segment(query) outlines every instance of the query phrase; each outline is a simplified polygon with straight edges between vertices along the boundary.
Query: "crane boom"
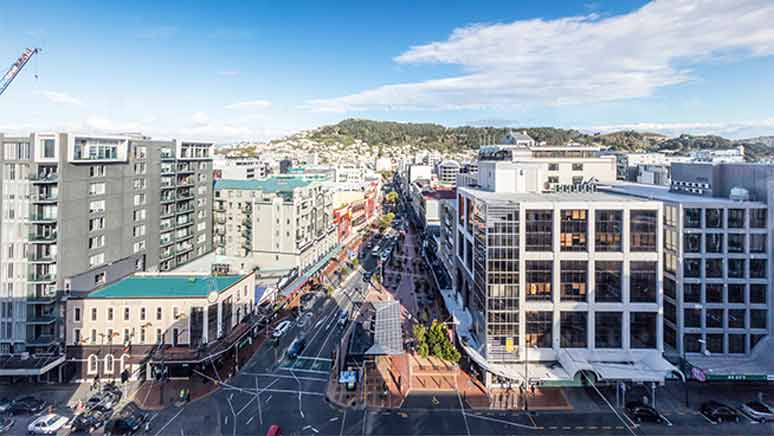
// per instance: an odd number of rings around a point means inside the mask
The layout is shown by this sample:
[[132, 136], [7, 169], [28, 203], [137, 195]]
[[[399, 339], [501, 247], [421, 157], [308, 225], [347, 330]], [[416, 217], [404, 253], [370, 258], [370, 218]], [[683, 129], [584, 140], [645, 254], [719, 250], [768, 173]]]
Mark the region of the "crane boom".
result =
[[0, 95], [4, 94], [3, 93], [32, 57], [34, 55], [39, 53], [42, 50], [38, 48], [27, 48], [5, 74], [0, 80]]

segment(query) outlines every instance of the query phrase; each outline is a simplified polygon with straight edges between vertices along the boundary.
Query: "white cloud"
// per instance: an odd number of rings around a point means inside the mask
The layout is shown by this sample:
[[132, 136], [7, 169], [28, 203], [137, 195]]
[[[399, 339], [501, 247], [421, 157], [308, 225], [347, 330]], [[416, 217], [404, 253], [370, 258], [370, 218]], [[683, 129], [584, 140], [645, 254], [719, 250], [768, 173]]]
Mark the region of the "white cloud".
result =
[[57, 104], [64, 104], [77, 105], [79, 106], [83, 104], [81, 100], [75, 97], [63, 92], [49, 91], [43, 91], [39, 93], [51, 102]]
[[199, 111], [201, 112], [197, 112], [192, 115], [192, 122], [193, 120], [195, 126], [199, 127], [200, 126], [204, 126], [208, 125], [209, 121], [209, 117], [206, 113]]
[[267, 100], [255, 100], [239, 102], [227, 105], [225, 108], [231, 110], [259, 109], [265, 109], [271, 107], [271, 102]]
[[774, 28], [771, 23], [774, 12], [774, 2], [767, 0], [656, 0], [628, 14], [602, 18], [596, 14], [547, 20], [534, 19], [494, 24], [477, 24], [455, 29], [447, 40], [412, 47], [394, 59], [399, 64], [445, 64], [461, 66], [463, 73], [456, 76], [419, 82], [387, 85], [341, 97], [308, 101], [307, 107], [318, 111], [387, 110], [438, 110], [500, 108], [514, 108], [531, 104], [549, 105], [584, 104], [648, 96], [661, 87], [684, 83], [694, 78], [689, 66], [713, 60], [747, 56], [767, 56], [774, 53]]

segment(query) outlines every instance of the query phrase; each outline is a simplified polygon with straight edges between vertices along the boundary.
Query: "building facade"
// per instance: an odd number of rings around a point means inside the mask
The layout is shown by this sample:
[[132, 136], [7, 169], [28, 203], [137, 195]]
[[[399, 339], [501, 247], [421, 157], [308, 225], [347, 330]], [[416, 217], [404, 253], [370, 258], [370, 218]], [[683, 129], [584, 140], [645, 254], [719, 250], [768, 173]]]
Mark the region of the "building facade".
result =
[[64, 335], [63, 310], [59, 303], [59, 296], [70, 292], [72, 285], [69, 278], [78, 275], [90, 282], [89, 287], [102, 285], [120, 269], [124, 275], [133, 271], [163, 271], [172, 269], [212, 250], [212, 143], [192, 141], [158, 141], [139, 136], [114, 136], [60, 133], [34, 133], [24, 137], [8, 137], [0, 134], [0, 171], [2, 198], [0, 209], [2, 213], [0, 295], [0, 352], [14, 354], [25, 352], [50, 354], [61, 348]]
[[443, 185], [450, 186], [456, 186], [457, 177], [461, 170], [461, 166], [458, 162], [451, 160], [444, 160], [438, 164], [437, 169], [438, 179], [438, 183]]
[[272, 170], [269, 162], [257, 158], [245, 157], [233, 157], [220, 155], [213, 160], [213, 170], [215, 179], [236, 179], [240, 180], [255, 179], [262, 179], [270, 175]]

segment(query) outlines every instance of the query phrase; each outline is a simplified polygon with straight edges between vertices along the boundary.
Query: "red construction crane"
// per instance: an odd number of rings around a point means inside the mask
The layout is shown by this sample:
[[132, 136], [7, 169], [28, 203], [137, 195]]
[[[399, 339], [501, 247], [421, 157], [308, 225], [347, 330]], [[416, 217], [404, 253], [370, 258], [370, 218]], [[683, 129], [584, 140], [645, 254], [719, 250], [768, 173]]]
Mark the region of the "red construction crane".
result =
[[38, 48], [27, 48], [5, 74], [0, 80], [0, 95], [4, 94], [3, 93], [32, 57], [32, 56], [41, 52], [42, 50]]

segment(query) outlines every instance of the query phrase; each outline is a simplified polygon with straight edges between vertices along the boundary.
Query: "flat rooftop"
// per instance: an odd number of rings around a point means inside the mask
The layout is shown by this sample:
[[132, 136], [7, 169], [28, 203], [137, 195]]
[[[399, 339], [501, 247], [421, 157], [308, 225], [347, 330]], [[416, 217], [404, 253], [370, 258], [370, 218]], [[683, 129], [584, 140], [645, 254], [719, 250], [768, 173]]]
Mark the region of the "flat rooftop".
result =
[[244, 190], [259, 191], [271, 193], [280, 192], [291, 192], [295, 189], [310, 185], [313, 182], [303, 177], [293, 176], [273, 176], [268, 178], [259, 180], [255, 179], [246, 180], [230, 179], [222, 179], [215, 181], [214, 190]]
[[174, 274], [160, 275], [133, 275], [89, 293], [86, 298], [195, 298], [205, 298], [213, 291], [222, 292], [238, 282], [244, 276], [238, 275], [212, 276], [208, 275], [178, 275]]
[[515, 203], [528, 202], [641, 202], [646, 199], [636, 197], [601, 191], [593, 192], [576, 192], [572, 193], [568, 192], [528, 192], [522, 193], [494, 192], [465, 187], [458, 190], [469, 192], [475, 197], [487, 202], [511, 202]]
[[667, 186], [662, 186], [625, 182], [621, 182], [613, 185], [603, 186], [598, 188], [607, 192], [631, 196], [668, 202], [683, 203], [700, 203], [718, 205], [725, 205], [730, 207], [749, 206], [759, 206], [766, 207], [765, 203], [758, 201], [738, 201], [727, 198], [719, 197], [709, 197], [697, 196], [683, 193], [671, 192]]

